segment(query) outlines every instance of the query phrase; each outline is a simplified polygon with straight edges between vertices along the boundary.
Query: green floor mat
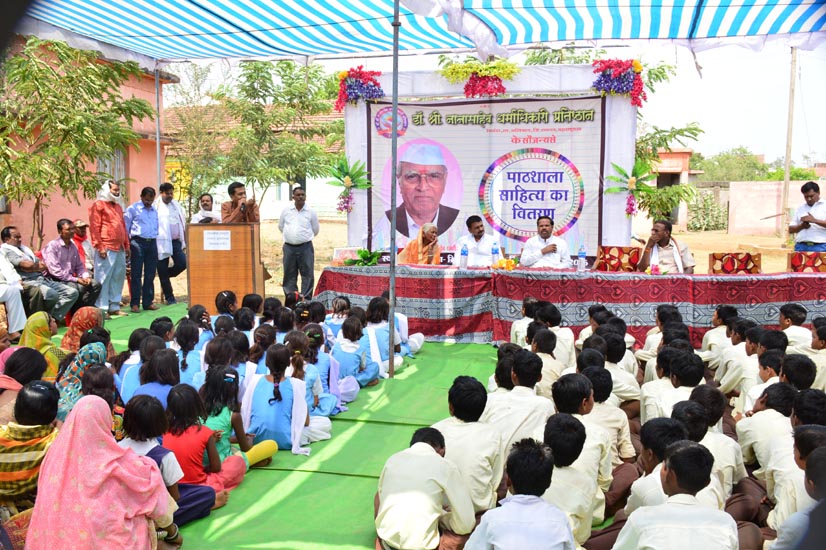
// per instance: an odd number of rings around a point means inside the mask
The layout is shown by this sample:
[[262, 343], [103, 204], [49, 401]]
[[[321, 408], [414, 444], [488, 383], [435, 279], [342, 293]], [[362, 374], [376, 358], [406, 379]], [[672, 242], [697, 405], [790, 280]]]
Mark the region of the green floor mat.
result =
[[373, 501], [377, 486], [375, 479], [331, 475], [322, 473], [267, 471], [254, 470], [249, 473], [242, 485], [231, 493], [229, 503], [206, 518], [183, 527], [184, 549], [282, 549], [286, 550], [353, 549], [365, 550], [373, 547], [375, 536], [373, 520]]

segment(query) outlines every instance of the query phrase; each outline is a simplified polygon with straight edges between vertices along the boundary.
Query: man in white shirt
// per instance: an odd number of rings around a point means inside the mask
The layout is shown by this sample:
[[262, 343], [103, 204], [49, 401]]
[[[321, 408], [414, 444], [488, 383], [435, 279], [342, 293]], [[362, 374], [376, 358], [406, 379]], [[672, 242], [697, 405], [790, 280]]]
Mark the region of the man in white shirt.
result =
[[680, 441], [669, 446], [665, 455], [660, 475], [663, 490], [668, 497], [664, 504], [642, 508], [629, 516], [618, 537], [614, 548], [618, 550], [646, 548], [672, 550], [707, 548], [735, 550], [739, 548], [737, 525], [731, 517], [723, 511], [710, 509], [699, 502], [696, 495], [710, 483], [713, 457], [709, 451], [697, 443], [688, 441]]
[[487, 401], [487, 395], [484, 387], [477, 379], [467, 376], [459, 376], [454, 381], [448, 393], [449, 408], [451, 416], [433, 425], [445, 438], [445, 458], [452, 461], [459, 469], [461, 477], [470, 491], [475, 513], [480, 513], [496, 507], [497, 493], [503, 473], [501, 435], [494, 427], [479, 421]]
[[11, 263], [7, 260], [5, 256], [0, 255], [0, 303], [4, 304], [6, 308], [7, 320], [8, 325], [7, 330], [9, 338], [14, 339], [18, 338], [26, 323], [26, 317], [21, 296], [23, 288], [21, 278]]
[[461, 255], [462, 249], [466, 246], [468, 250], [468, 258], [467, 267], [490, 267], [492, 264], [492, 251], [494, 247], [499, 248], [499, 241], [494, 237], [485, 233], [485, 228], [481, 217], [477, 215], [473, 215], [466, 219], [466, 224], [469, 234], [459, 238], [457, 242], [452, 265], [456, 266], [460, 266]]
[[311, 299], [314, 285], [314, 250], [312, 240], [319, 232], [320, 228], [316, 213], [306, 205], [306, 191], [298, 185], [292, 190], [293, 205], [285, 208], [282, 212], [279, 221], [279, 229], [284, 236], [283, 255], [284, 272], [282, 286], [285, 296], [298, 290], [297, 282], [299, 273], [301, 277], [301, 295], [307, 299]]
[[796, 211], [794, 217], [789, 226], [789, 233], [795, 234], [795, 251], [808, 252], [826, 252], [826, 203], [820, 199], [819, 185], [813, 181], [809, 181], [800, 188], [805, 201]]
[[[174, 200], [174, 186], [170, 183], [162, 183], [159, 189], [160, 193], [154, 205], [158, 213], [159, 231], [156, 242], [158, 253], [157, 272], [164, 298], [168, 305], [177, 304], [170, 279], [176, 277], [186, 269], [187, 265], [185, 234], [186, 223], [183, 209], [179, 203]], [[173, 261], [171, 268], [169, 263], [170, 257]]]
[[452, 541], [463, 538], [476, 526], [471, 497], [455, 464], [444, 458], [445, 444], [442, 434], [433, 428], [421, 428], [414, 433], [410, 447], [389, 457], [380, 475], [375, 502], [375, 524], [381, 547], [395, 549], [431, 549], [439, 546], [441, 537], [446, 537]]
[[204, 193], [199, 197], [198, 201], [200, 208], [199, 212], [194, 213], [191, 217], [190, 223], [206, 223], [221, 224], [221, 214], [220, 210], [214, 210], [214, 199], [210, 193]]
[[542, 498], [551, 483], [554, 466], [554, 458], [548, 445], [527, 438], [516, 442], [507, 460], [507, 487], [512, 496], [501, 501], [502, 506], [487, 512], [465, 546], [465, 550], [512, 549], [555, 550], [573, 550], [575, 545], [568, 519], [563, 512]]
[[538, 235], [530, 238], [524, 245], [520, 259], [520, 267], [539, 267], [559, 269], [565, 269], [571, 267], [571, 260], [566, 242], [562, 239], [553, 235], [554, 222], [549, 216], [543, 216], [537, 219], [537, 229]]
[[653, 225], [650, 237], [647, 242], [638, 266], [638, 271], [644, 272], [650, 266], [657, 266], [661, 273], [673, 274], [678, 273], [693, 274], [696, 263], [687, 246], [679, 244], [671, 237], [672, 225], [668, 220], [656, 220]]

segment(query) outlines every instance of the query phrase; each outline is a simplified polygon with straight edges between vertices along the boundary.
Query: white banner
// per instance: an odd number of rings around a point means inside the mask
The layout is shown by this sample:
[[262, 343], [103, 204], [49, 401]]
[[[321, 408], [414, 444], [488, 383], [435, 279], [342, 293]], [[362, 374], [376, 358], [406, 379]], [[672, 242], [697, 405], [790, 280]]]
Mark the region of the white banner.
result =
[[[603, 132], [604, 102], [598, 97], [583, 98], [502, 100], [447, 102], [420, 102], [399, 104], [397, 198], [397, 245], [401, 247], [416, 236], [420, 225], [429, 222], [437, 224], [442, 250], [453, 250], [457, 239], [468, 232], [464, 221], [471, 215], [481, 216], [488, 232], [499, 240], [506, 253], [520, 253], [524, 241], [536, 234], [537, 218], [548, 216], [554, 220], [554, 234], [566, 240], [573, 255], [583, 243], [592, 256], [600, 241], [602, 203], [600, 189], [604, 150]], [[374, 184], [368, 199], [369, 209], [370, 245], [373, 250], [388, 248], [390, 232], [391, 152], [390, 132], [392, 108], [386, 103], [368, 104], [368, 162]]]

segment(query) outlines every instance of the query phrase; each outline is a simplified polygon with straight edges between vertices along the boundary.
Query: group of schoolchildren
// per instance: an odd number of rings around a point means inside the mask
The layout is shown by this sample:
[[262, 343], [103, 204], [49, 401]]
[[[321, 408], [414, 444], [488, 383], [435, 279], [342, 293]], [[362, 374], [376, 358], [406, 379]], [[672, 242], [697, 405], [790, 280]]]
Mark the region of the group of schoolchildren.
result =
[[[243, 297], [240, 308], [235, 294], [227, 289], [216, 296], [217, 315], [211, 317], [203, 306], [195, 305], [175, 324], [168, 316], [154, 319], [149, 328], [134, 329], [128, 340], [128, 350], [116, 355], [99, 311], [83, 328], [84, 315], [77, 315], [63, 342], [78, 340], [67, 350], [50, 343], [57, 326], [45, 313], [33, 314], [23, 335], [38, 334], [43, 342], [0, 352], [0, 491], [0, 512], [7, 528], [29, 525], [25, 548], [144, 548], [181, 545], [180, 526], [226, 504], [231, 490], [240, 484], [249, 468], [268, 465], [278, 449], [308, 455], [308, 443], [331, 438], [331, 417], [357, 398], [360, 388], [377, 384], [388, 373], [390, 362], [419, 350], [424, 336], [407, 333], [406, 317], [397, 313], [393, 339], [397, 353], [390, 359], [389, 304], [384, 295], [371, 300], [366, 310], [350, 306], [347, 297], [336, 297], [331, 315], [321, 303], [303, 301], [297, 293], [281, 301], [252, 294]], [[14, 535], [0, 530], [0, 547], [12, 548]], [[51, 377], [49, 352], [56, 360]]]
[[826, 316], [807, 320], [807, 310], [794, 302], [780, 307], [778, 327], [761, 327], [730, 305], [718, 306], [697, 350], [677, 306], [661, 305], [655, 311], [655, 324], [639, 347], [622, 319], [600, 304], [589, 308], [589, 324], [575, 338], [555, 305], [528, 297], [523, 301], [523, 318], [513, 323], [510, 343], [500, 344], [495, 369], [487, 388], [474, 377], [458, 376], [448, 392], [449, 418], [414, 433], [410, 447], [389, 457], [381, 474], [375, 501], [376, 549], [639, 549], [767, 549], [826, 548]]

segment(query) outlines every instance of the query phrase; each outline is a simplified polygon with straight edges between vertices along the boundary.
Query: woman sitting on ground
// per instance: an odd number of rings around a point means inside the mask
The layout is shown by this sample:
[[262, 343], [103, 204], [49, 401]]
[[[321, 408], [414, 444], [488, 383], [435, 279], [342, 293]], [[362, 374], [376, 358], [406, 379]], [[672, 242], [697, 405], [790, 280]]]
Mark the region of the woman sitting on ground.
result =
[[30, 550], [51, 550], [70, 547], [76, 550], [91, 550], [103, 548], [125, 548], [146, 550], [155, 547], [156, 527], [163, 529], [169, 535], [163, 539], [179, 546], [182, 540], [171, 518], [177, 507], [168, 493], [157, 465], [150, 459], [118, 446], [111, 434], [112, 418], [108, 403], [96, 396], [85, 396], [77, 402], [44, 459], [39, 475], [38, 492], [25, 546]]
[[54, 345], [51, 339], [56, 334], [58, 329], [56, 320], [46, 312], [36, 312], [27, 319], [19, 345], [37, 350], [45, 357], [48, 366], [43, 378], [53, 382], [57, 376], [60, 363], [68, 354], [68, 352]]
[[398, 260], [398, 264], [413, 264], [436, 265], [440, 265], [440, 254], [441, 250], [438, 241], [438, 230], [436, 225], [431, 223], [425, 223], [420, 229], [417, 237], [409, 242], [399, 255]]

